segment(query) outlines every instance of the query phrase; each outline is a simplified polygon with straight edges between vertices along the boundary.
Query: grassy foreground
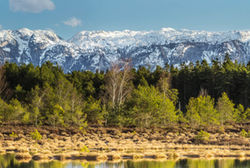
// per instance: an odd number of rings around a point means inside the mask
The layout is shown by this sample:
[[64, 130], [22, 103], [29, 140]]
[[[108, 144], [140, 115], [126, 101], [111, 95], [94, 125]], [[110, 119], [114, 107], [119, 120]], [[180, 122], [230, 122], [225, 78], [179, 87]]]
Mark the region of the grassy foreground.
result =
[[83, 131], [75, 128], [66, 128], [42, 127], [36, 128], [31, 126], [17, 125], [19, 126], [4, 125], [0, 127], [0, 154], [11, 153], [16, 153], [16, 159], [23, 160], [49, 160], [53, 159], [62, 160], [86, 160], [90, 161], [109, 160], [132, 159], [163, 159], [186, 158], [219, 158], [223, 157], [242, 158], [250, 158], [250, 139], [247, 135], [243, 135], [242, 130], [249, 130], [249, 124], [241, 125], [228, 126], [223, 129], [213, 129], [205, 131], [186, 129], [180, 127], [176, 127], [162, 129], [158, 128], [147, 129], [129, 128], [89, 127]]

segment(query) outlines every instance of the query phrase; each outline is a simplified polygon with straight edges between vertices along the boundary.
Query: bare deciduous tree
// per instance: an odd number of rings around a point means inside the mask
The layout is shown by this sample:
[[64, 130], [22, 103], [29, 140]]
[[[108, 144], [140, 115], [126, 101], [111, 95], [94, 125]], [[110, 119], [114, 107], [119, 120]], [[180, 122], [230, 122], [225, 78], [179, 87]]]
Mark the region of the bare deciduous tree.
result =
[[157, 85], [158, 85], [159, 88], [161, 92], [163, 92], [164, 97], [168, 97], [169, 99], [168, 92], [168, 91], [171, 87], [171, 83], [172, 77], [170, 73], [169, 72], [168, 76], [164, 73], [163, 73], [160, 78]]
[[206, 89], [202, 88], [201, 88], [198, 96], [204, 96], [202, 97], [208, 96], [208, 91]]
[[121, 61], [112, 63], [109, 72], [107, 73], [106, 90], [106, 95], [111, 102], [112, 108], [118, 107], [118, 108], [123, 104], [126, 99], [127, 95], [130, 93], [131, 89], [131, 88], [129, 85], [130, 81], [132, 78], [130, 62], [130, 61], [125, 60], [127, 61]]

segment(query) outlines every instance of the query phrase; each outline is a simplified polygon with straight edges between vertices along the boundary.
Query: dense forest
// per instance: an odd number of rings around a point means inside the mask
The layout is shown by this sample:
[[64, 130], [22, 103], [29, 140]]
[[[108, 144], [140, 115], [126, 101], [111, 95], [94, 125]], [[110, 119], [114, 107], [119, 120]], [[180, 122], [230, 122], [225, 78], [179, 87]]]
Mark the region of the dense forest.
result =
[[237, 123], [245, 123], [250, 121], [250, 64], [246, 65], [231, 61], [227, 54], [223, 63], [213, 59], [211, 66], [205, 61], [187, 64], [182, 64], [178, 67], [171, 66], [167, 65], [163, 68], [158, 66], [153, 72], [150, 67], [141, 67], [137, 70], [132, 68], [129, 61], [122, 61], [114, 63], [107, 72], [75, 71], [66, 75], [60, 67], [47, 62], [40, 67], [35, 67], [31, 64], [18, 66], [14, 63], [5, 63], [0, 70], [0, 121], [2, 124], [7, 123], [15, 124], [19, 123], [24, 124], [60, 126], [76, 126], [80, 128], [85, 128], [89, 125], [136, 127], [146, 128], [151, 127], [165, 127], [170, 125], [183, 123], [186, 125], [193, 127], [217, 125], [222, 126], [226, 124]]

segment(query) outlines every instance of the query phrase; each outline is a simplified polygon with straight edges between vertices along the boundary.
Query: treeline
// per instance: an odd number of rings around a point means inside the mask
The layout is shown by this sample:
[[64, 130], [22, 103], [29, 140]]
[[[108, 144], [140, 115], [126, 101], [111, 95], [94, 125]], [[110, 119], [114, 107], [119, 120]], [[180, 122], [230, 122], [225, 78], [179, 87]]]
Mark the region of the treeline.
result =
[[66, 75], [61, 68], [49, 62], [47, 62], [40, 67], [35, 67], [31, 64], [18, 66], [14, 63], [5, 63], [0, 70], [0, 123], [20, 123], [37, 125], [66, 126], [77, 126], [83, 128], [89, 124], [109, 126], [163, 127], [179, 123], [184, 123], [192, 127], [218, 125], [223, 125], [229, 123], [238, 123], [249, 122], [250, 116], [250, 64], [246, 65], [231, 61], [227, 55], [223, 63], [214, 60], [210, 67], [205, 60], [200, 63], [186, 65], [182, 64], [179, 68], [167, 65], [163, 68], [158, 66], [155, 71], [150, 71], [150, 67], [141, 67], [137, 70], [131, 68], [129, 61], [122, 61], [113, 64], [110, 69], [106, 72], [75, 71]]

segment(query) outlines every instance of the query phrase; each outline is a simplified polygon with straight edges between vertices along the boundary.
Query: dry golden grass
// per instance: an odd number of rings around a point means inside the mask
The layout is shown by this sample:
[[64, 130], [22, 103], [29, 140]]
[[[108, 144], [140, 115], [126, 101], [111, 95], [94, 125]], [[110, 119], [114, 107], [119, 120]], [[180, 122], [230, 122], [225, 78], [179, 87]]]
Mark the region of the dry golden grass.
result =
[[28, 163], [33, 159], [30, 158], [28, 159], [18, 159], [17, 158], [18, 162], [23, 163]]
[[213, 158], [214, 156], [215, 155], [211, 152], [208, 152], [204, 153], [203, 157], [206, 158]]
[[19, 160], [31, 159], [32, 157], [29, 153], [25, 152], [27, 153], [16, 153], [15, 157], [18, 161]]
[[12, 145], [9, 145], [9, 146], [5, 148], [6, 152], [14, 152], [16, 149], [16, 147]]
[[54, 159], [62, 161], [67, 160], [72, 160], [72, 155], [69, 153], [62, 153], [60, 154], [54, 155], [53, 157]]
[[3, 149], [0, 149], [0, 154], [2, 155], [6, 153], [7, 152]]
[[108, 160], [108, 159], [107, 155], [99, 153], [88, 153], [87, 155], [86, 153], [85, 159], [89, 161], [99, 161]]
[[[151, 131], [145, 129], [143, 133], [138, 130], [133, 134], [130, 129], [126, 132], [114, 128], [110, 129], [106, 128], [95, 128], [91, 131], [89, 131], [84, 135], [75, 133], [71, 138], [65, 129], [65, 134], [50, 133], [49, 130], [44, 137], [43, 142], [39, 144], [25, 137], [17, 141], [11, 140], [0, 140], [0, 153], [10, 152], [23, 153], [29, 152], [30, 154], [35, 156], [38, 155], [43, 160], [47, 158], [41, 155], [49, 156], [49, 158], [60, 160], [66, 160], [71, 159], [84, 161], [87, 157], [90, 161], [109, 160], [115, 161], [122, 159], [132, 159], [136, 160], [145, 159], [171, 159], [187, 157], [198, 158], [215, 158], [220, 157], [227, 158], [231, 157], [240, 158], [250, 158], [250, 143], [249, 139], [244, 139], [248, 141], [248, 145], [236, 143], [236, 141], [231, 144], [227, 144], [222, 141], [225, 140], [229, 137], [236, 140], [238, 135], [234, 133], [217, 133], [211, 134], [211, 138], [216, 145], [205, 144], [207, 145], [192, 144], [192, 139], [197, 134], [193, 132], [183, 133], [165, 132], [165, 130]], [[79, 152], [79, 148], [86, 145], [90, 150], [91, 153], [83, 153]], [[184, 142], [186, 144], [179, 144]]]
[[167, 155], [163, 153], [156, 153], [152, 155], [152, 158], [155, 159], [166, 159], [167, 157]]
[[107, 153], [108, 160], [113, 160], [111, 161], [120, 160], [121, 159], [121, 155], [116, 153], [109, 153], [108, 155]]
[[245, 157], [245, 153], [241, 152], [243, 153], [239, 153], [239, 158], [241, 158]]
[[29, 149], [27, 148], [22, 147], [15, 150], [17, 151], [14, 152], [19, 153], [28, 153], [29, 151]]
[[33, 156], [32, 159], [35, 160], [49, 160], [53, 157], [51, 155], [45, 154], [37, 154]]
[[135, 153], [134, 155], [133, 153], [133, 159], [136, 160], [144, 158], [144, 155], [139, 153]]
[[131, 159], [135, 160], [144, 158], [144, 155], [139, 153], [124, 153], [126, 154], [122, 154], [122, 158], [124, 159], [128, 159], [133, 160]]
[[180, 157], [180, 153], [176, 152], [178, 151], [175, 151], [167, 153], [167, 158], [170, 159], [175, 159]]

